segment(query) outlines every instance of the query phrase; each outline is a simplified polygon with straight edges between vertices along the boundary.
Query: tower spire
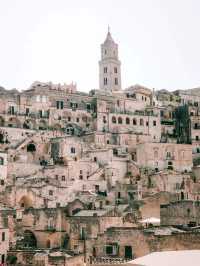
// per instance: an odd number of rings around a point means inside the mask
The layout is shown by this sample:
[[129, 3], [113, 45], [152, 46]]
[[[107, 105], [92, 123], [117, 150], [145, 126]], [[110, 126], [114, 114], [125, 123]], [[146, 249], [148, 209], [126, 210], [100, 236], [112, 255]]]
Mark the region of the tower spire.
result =
[[106, 38], [104, 42], [101, 46], [101, 59], [99, 62], [99, 84], [100, 89], [106, 90], [109, 91], [113, 91], [120, 90], [121, 88], [121, 63], [118, 58], [118, 47], [117, 43], [115, 43], [111, 35], [110, 31], [110, 27], [108, 24], [108, 30]]

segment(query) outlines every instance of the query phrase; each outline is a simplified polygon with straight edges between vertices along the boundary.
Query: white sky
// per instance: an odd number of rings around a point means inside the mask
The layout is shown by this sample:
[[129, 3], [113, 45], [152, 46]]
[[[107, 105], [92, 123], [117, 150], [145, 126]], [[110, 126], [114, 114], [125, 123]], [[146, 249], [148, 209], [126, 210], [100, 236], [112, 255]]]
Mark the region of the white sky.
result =
[[137, 83], [152, 88], [160, 89], [164, 88], [171, 89], [182, 89], [200, 86], [200, 36], [199, 32], [200, 20], [200, 0], [194, 0], [63, 0], [0, 0], [0, 85], [9, 89], [13, 88], [24, 89], [28, 88], [33, 81], [52, 81], [56, 83], [64, 83], [77, 82], [78, 90], [87, 91], [98, 87], [98, 61], [100, 57], [100, 44], [105, 40], [108, 24], [110, 25], [113, 38], [119, 45], [119, 54], [122, 65], [122, 84], [123, 88]]

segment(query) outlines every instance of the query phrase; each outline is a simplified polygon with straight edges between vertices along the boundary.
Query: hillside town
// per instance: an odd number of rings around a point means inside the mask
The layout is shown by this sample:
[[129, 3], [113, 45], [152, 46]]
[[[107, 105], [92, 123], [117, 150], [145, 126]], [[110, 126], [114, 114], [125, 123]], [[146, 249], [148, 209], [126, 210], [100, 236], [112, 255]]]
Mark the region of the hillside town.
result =
[[36, 81], [26, 90], [16, 89], [8, 90], [0, 86], [0, 261], [0, 265], [73, 266], [87, 266], [123, 264], [154, 252], [168, 251], [195, 250], [200, 249], [200, 88], [173, 91], [150, 89], [137, 84], [122, 89], [121, 64], [118, 54], [118, 47], [109, 30], [105, 40], [101, 45], [99, 67], [99, 89], [92, 89], [89, 93], [78, 91], [76, 83], [66, 84], [57, 84]]

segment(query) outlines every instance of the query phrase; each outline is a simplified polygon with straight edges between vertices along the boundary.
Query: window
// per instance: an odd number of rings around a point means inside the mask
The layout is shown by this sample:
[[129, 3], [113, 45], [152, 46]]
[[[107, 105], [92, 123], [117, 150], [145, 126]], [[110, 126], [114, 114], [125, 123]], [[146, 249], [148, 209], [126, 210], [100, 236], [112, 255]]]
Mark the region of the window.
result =
[[75, 148], [73, 147], [71, 147], [71, 153], [75, 154]]
[[115, 255], [113, 256], [117, 255], [117, 250], [118, 252], [117, 245], [111, 245], [113, 244], [109, 245], [106, 245], [106, 254], [109, 255]]
[[0, 182], [2, 186], [5, 184], [4, 180], [1, 180]]
[[156, 121], [154, 120], [153, 122], [153, 126], [156, 126]]
[[86, 228], [82, 227], [80, 229], [80, 239], [83, 240], [84, 240], [86, 236], [85, 232], [86, 234], [85, 229]]
[[144, 123], [143, 119], [140, 119], [140, 126], [143, 126], [144, 124]]
[[47, 98], [44, 94], [42, 97], [42, 102], [45, 103], [47, 102]]
[[107, 85], [107, 78], [104, 78], [104, 85]]
[[149, 122], [147, 120], [146, 122], [146, 126], [149, 126]]
[[78, 103], [72, 102], [70, 102], [70, 106], [73, 110], [77, 108], [78, 108]]
[[104, 50], [104, 54], [106, 55], [107, 54], [107, 50]]
[[89, 103], [87, 103], [86, 106], [87, 111], [89, 112], [91, 109], [91, 104]]
[[106, 123], [106, 116], [103, 116], [103, 123]]
[[171, 158], [171, 152], [167, 151], [166, 157], [169, 158]]
[[4, 264], [5, 262], [5, 254], [2, 254], [1, 259], [1, 263]]
[[118, 123], [121, 124], [122, 124], [122, 118], [120, 117], [118, 117]]
[[112, 118], [112, 123], [116, 124], [116, 117], [114, 115]]
[[126, 120], [126, 124], [130, 124], [130, 120], [127, 116]]
[[62, 176], [62, 181], [65, 181], [65, 176]]
[[199, 136], [196, 136], [196, 141], [200, 140], [199, 139]]
[[53, 190], [49, 190], [49, 195], [52, 196], [53, 194]]
[[2, 232], [2, 241], [5, 241], [5, 232]]
[[114, 73], [115, 73], [119, 72], [117, 71], [117, 67], [114, 67]]
[[56, 101], [56, 108], [59, 109], [63, 109], [64, 107], [64, 102], [62, 101]]
[[133, 121], [133, 125], [137, 125], [137, 121], [134, 117]]
[[0, 165], [4, 165], [4, 158], [0, 157]]
[[158, 151], [156, 149], [154, 152], [154, 158], [158, 158]]
[[68, 121], [71, 121], [71, 117], [68, 117]]
[[15, 114], [15, 107], [14, 106], [10, 106], [9, 108], [10, 110], [10, 114], [13, 115]]
[[79, 118], [77, 116], [76, 121], [79, 122]]
[[28, 115], [30, 111], [30, 109], [28, 108], [26, 108], [26, 115]]
[[168, 168], [169, 170], [173, 170], [173, 162], [169, 161], [168, 164]]
[[115, 78], [115, 85], [118, 85], [118, 78]]
[[36, 95], [36, 102], [40, 102], [40, 95]]
[[107, 67], [104, 67], [104, 73], [107, 73]]

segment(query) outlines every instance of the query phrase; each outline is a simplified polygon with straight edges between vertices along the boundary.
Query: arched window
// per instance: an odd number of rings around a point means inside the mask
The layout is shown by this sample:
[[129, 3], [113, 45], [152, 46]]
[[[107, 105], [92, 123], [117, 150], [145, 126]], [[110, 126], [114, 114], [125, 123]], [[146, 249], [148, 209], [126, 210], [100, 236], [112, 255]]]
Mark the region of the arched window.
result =
[[142, 119], [140, 119], [140, 126], [144, 126], [144, 120]]
[[112, 118], [112, 123], [116, 124], [116, 117], [114, 115]]
[[130, 124], [130, 120], [128, 116], [126, 119], [126, 124]]
[[122, 124], [122, 118], [120, 117], [118, 117], [118, 124]]
[[156, 149], [154, 152], [154, 158], [158, 158], [158, 151]]
[[137, 121], [134, 117], [133, 120], [133, 125], [137, 125]]
[[33, 232], [28, 230], [26, 230], [24, 231], [23, 240], [23, 246], [26, 247], [33, 248], [37, 248], [37, 240]]
[[71, 153], [75, 153], [74, 154], [76, 153], [75, 147], [71, 147]]
[[4, 165], [4, 158], [0, 157], [0, 165]]
[[49, 229], [54, 228], [54, 219], [52, 217], [48, 219], [48, 228], [51, 228]]

